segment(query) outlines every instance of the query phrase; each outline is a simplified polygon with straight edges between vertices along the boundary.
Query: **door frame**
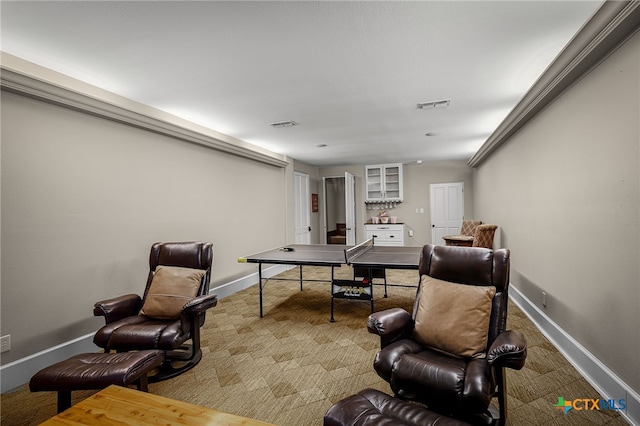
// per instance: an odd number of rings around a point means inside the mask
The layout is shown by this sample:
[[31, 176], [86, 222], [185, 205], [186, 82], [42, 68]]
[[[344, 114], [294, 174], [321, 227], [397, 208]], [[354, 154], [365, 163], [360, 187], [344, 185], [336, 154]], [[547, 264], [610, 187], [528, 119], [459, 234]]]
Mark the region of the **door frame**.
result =
[[[429, 184], [431, 235], [431, 243], [435, 245], [444, 245], [442, 237], [446, 235], [456, 235], [460, 233], [461, 228], [464, 217], [464, 182], [448, 182], [448, 183]], [[456, 189], [455, 196], [457, 199], [454, 204], [457, 208], [457, 211], [452, 218], [449, 211], [452, 204], [449, 200], [450, 192], [451, 187]], [[435, 188], [445, 188], [444, 197], [445, 199], [443, 205], [438, 205], [441, 200], [436, 197]], [[441, 220], [442, 223], [435, 223], [439, 221], [437, 218], [439, 209], [443, 211], [446, 218]], [[441, 226], [444, 229], [440, 230]]]
[[355, 197], [356, 179], [354, 175], [348, 172], [345, 172], [345, 208], [346, 230], [346, 245], [356, 245], [356, 202]]
[[[346, 245], [355, 245], [357, 233], [357, 228], [356, 224], [357, 220], [356, 197], [355, 198], [356, 184], [356, 176], [348, 172], [347, 172], [342, 176], [326, 176], [322, 178], [322, 226], [323, 230], [321, 240], [321, 244], [327, 244], [327, 234], [328, 230], [327, 215], [327, 190], [326, 192], [327, 179], [341, 179], [344, 181], [345, 197], [345, 210], [346, 234]], [[348, 211], [350, 205], [353, 208], [351, 216]], [[346, 185], [348, 181], [352, 181], [352, 184]], [[351, 192], [347, 190], [349, 186]], [[350, 226], [349, 219], [351, 219], [351, 224]]]
[[[294, 236], [296, 244], [311, 244], [311, 233], [310, 182], [309, 175], [306, 173], [294, 171]], [[307, 230], [301, 233], [300, 231], [303, 227]], [[300, 223], [298, 223], [298, 219], [302, 219]]]

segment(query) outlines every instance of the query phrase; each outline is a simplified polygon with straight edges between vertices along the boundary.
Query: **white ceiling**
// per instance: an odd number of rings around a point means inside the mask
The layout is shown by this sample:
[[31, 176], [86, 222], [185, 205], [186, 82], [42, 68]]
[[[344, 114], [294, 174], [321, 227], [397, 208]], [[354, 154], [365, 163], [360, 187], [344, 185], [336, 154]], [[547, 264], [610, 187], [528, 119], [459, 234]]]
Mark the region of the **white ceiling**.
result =
[[[245, 141], [316, 166], [450, 160], [469, 160], [557, 55], [602, 3], [598, 1], [289, 1], [277, 2], [255, 1], [175, 1], [1, 2], [1, 50]], [[451, 99], [446, 108], [417, 109], [417, 102]], [[270, 123], [291, 120], [298, 123], [296, 127], [272, 128]]]

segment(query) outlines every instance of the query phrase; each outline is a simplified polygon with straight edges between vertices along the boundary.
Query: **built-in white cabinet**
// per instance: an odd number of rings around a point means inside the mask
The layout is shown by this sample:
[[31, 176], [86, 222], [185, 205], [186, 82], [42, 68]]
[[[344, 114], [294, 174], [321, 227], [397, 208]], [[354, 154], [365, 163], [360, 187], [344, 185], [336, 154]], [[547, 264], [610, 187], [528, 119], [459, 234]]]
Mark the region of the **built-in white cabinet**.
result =
[[401, 246], [405, 244], [404, 239], [404, 224], [365, 224], [365, 233], [366, 239], [374, 238], [374, 245], [383, 246]]
[[365, 202], [377, 203], [378, 202], [399, 202], [403, 201], [403, 174], [402, 163], [396, 164], [370, 165], [365, 166]]

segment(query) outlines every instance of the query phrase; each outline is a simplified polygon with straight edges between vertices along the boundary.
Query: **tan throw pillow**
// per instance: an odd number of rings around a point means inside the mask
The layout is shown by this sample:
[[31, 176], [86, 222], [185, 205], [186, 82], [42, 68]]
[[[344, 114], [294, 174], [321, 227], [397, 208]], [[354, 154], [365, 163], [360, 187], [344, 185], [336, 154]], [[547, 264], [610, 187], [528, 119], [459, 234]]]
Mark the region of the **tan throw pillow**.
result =
[[187, 268], [166, 266], [159, 265], [156, 269], [141, 311], [142, 314], [153, 318], [164, 319], [176, 319], [180, 317], [183, 306], [190, 300], [196, 296], [202, 278], [206, 271], [202, 270]]
[[440, 280], [424, 275], [421, 284], [422, 290], [415, 319], [414, 338], [424, 345], [439, 349], [461, 357], [470, 357], [483, 358], [485, 355], [492, 303], [497, 288], [490, 286], [481, 286], [458, 284]]

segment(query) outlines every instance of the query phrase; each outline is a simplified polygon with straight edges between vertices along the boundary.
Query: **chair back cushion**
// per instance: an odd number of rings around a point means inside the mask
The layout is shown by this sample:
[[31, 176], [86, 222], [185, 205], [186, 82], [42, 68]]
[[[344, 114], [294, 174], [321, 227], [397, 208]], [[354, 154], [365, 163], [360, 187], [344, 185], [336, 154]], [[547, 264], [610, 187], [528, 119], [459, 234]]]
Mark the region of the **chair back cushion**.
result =
[[495, 232], [497, 228], [497, 225], [484, 224], [476, 227], [473, 241], [472, 246], [475, 247], [493, 248], [493, 244]]
[[[444, 246], [438, 246], [429, 244], [424, 246], [421, 255], [419, 270], [420, 275], [427, 275], [433, 278], [449, 282], [479, 286], [495, 286], [496, 292], [493, 298], [490, 324], [488, 346], [494, 341], [498, 334], [506, 329], [506, 324], [510, 263], [510, 251], [506, 249], [494, 250], [483, 248]], [[413, 313], [414, 319], [417, 311], [419, 296], [414, 305]]]
[[485, 358], [486, 353], [492, 301], [497, 289], [492, 286], [477, 286], [453, 283], [433, 278], [427, 275], [423, 275], [421, 281], [421, 288], [413, 333], [414, 339], [424, 345], [461, 357]]
[[151, 318], [162, 319], [179, 319], [185, 304], [196, 296], [200, 287], [202, 278], [206, 272], [205, 270], [160, 265], [156, 269], [146, 295], [143, 306], [140, 313]]
[[213, 260], [213, 251], [212, 244], [207, 242], [167, 242], [163, 243], [156, 243], [152, 245], [149, 258], [149, 262], [150, 270], [147, 282], [147, 290], [152, 281], [156, 269], [159, 265], [172, 266], [195, 269], [205, 270], [206, 272], [203, 277], [202, 282], [197, 294], [199, 296], [209, 293], [209, 287], [211, 271]]
[[483, 221], [477, 220], [463, 220], [463, 221], [460, 233], [461, 235], [472, 236], [473, 238], [477, 226], [481, 225]]

